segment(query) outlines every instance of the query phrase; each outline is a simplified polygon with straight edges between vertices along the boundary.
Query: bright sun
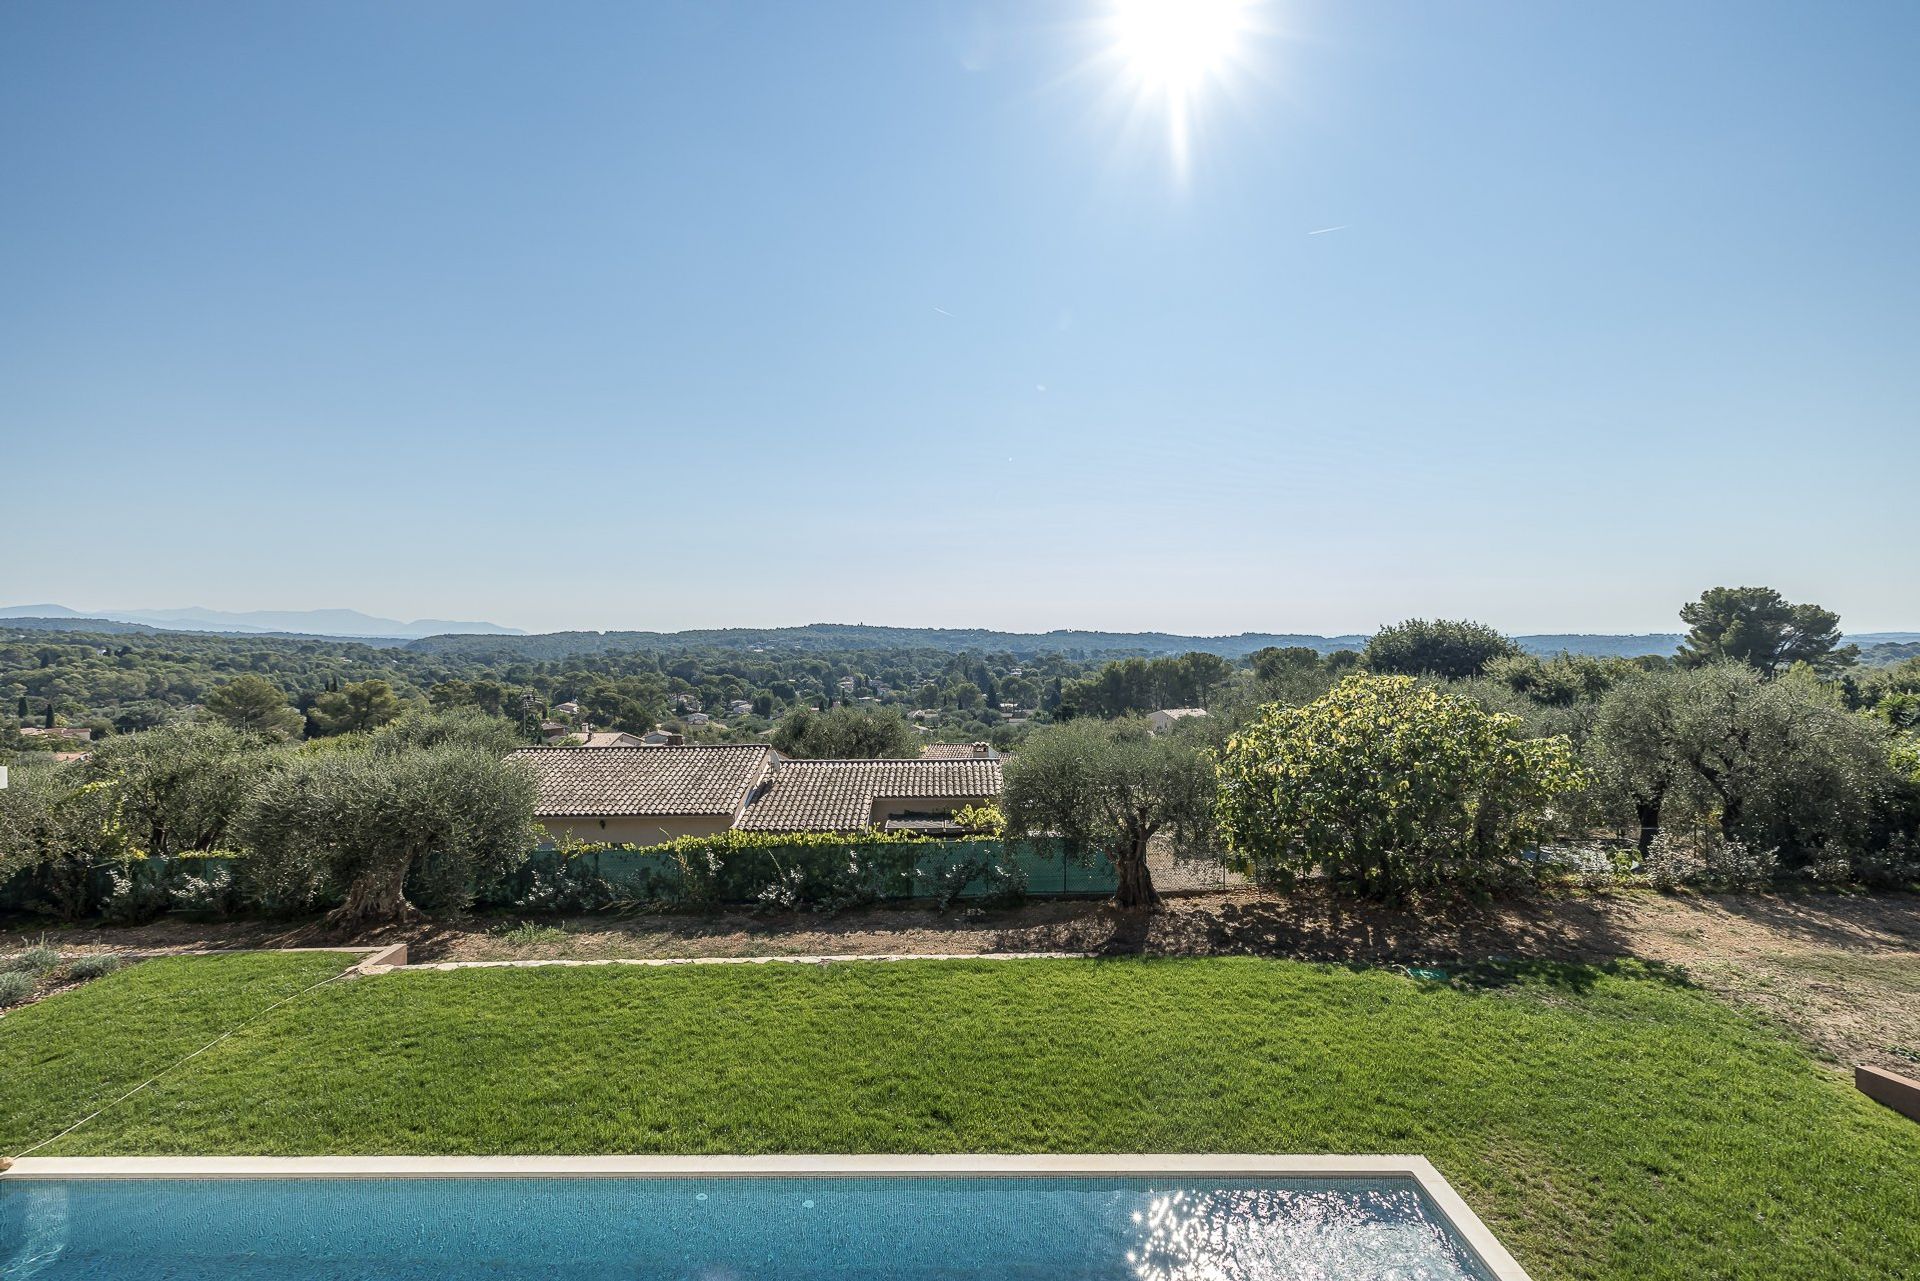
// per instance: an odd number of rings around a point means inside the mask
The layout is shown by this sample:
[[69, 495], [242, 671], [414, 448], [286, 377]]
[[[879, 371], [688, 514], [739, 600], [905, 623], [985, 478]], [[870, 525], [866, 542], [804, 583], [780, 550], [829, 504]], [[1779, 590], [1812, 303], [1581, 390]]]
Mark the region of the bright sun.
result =
[[1196, 101], [1206, 89], [1227, 79], [1242, 52], [1242, 45], [1254, 26], [1254, 0], [1113, 0], [1107, 24], [1111, 54], [1121, 65], [1140, 104], [1165, 112], [1171, 153], [1176, 169], [1185, 173]]
[[1143, 88], [1171, 95], [1188, 95], [1227, 69], [1249, 25], [1249, 0], [1115, 0], [1110, 21], [1115, 49]]

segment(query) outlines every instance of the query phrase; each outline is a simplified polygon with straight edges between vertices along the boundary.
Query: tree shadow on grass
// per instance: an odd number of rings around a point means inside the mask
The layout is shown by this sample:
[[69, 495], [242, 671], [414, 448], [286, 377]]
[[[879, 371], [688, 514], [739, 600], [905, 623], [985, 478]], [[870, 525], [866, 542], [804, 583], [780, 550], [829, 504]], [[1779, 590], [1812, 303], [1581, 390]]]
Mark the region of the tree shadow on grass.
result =
[[[1432, 899], [1415, 908], [1391, 908], [1312, 889], [1285, 895], [1243, 895], [1175, 900], [1164, 911], [1149, 913], [1100, 907], [1046, 936], [1057, 947], [1106, 955], [1254, 955], [1365, 965], [1478, 962], [1494, 958], [1594, 963], [1630, 955], [1633, 947], [1605, 902], [1594, 898], [1545, 895], [1490, 904], [1461, 899]], [[1008, 950], [1034, 946], [1035, 933], [1025, 929], [1003, 933], [998, 942]]]
[[1818, 947], [1849, 951], [1920, 948], [1920, 895], [1901, 892], [1885, 892], [1869, 896], [1806, 891], [1796, 893], [1699, 895], [1692, 900], [1698, 910], [1738, 920], [1775, 935]]
[[1549, 960], [1523, 960], [1491, 958], [1447, 967], [1409, 967], [1410, 976], [1417, 981], [1442, 985], [1461, 991], [1482, 992], [1521, 988], [1542, 988], [1575, 995], [1589, 994], [1603, 977], [1655, 982], [1678, 988], [1696, 987], [1682, 967], [1662, 962], [1627, 958], [1598, 963]]

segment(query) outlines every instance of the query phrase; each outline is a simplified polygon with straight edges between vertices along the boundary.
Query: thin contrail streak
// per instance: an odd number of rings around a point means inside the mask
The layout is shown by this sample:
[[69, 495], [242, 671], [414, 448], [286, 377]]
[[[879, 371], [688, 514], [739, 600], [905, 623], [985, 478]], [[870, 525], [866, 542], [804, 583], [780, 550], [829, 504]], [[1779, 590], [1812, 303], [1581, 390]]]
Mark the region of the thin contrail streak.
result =
[[1306, 235], [1315, 236], [1346, 229], [1348, 225], [1343, 224], [1336, 226], [1328, 227], [1316, 230], [1310, 231]]
[[938, 314], [951, 318], [953, 314], [938, 306], [934, 306], [933, 309]]

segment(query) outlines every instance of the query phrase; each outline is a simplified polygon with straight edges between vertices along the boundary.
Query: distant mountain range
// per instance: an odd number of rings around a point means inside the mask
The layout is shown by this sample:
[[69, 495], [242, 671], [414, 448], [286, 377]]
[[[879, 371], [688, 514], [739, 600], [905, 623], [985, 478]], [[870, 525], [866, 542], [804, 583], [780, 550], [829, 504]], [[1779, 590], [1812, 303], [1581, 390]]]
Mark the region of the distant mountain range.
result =
[[413, 639], [448, 634], [525, 635], [523, 631], [486, 622], [422, 619], [409, 622], [373, 616], [347, 609], [229, 612], [196, 607], [154, 610], [100, 610], [85, 612], [52, 603], [0, 608], [0, 619], [101, 620], [163, 629], [249, 634], [289, 634], [351, 638]]
[[[1322, 653], [1366, 647], [1368, 635], [1244, 633], [1220, 636], [1063, 630], [1041, 633], [832, 624], [757, 629], [735, 628], [679, 631], [571, 631], [535, 634], [490, 623], [427, 619], [403, 622], [344, 609], [229, 612], [201, 609], [83, 612], [49, 604], [0, 608], [0, 619], [22, 629], [109, 632], [144, 629], [351, 640], [404, 645], [414, 651], [513, 661], [550, 661], [583, 654], [695, 648], [841, 651], [922, 648], [1078, 657], [1178, 654], [1197, 650], [1236, 660], [1265, 647], [1307, 647]], [[1673, 654], [1683, 639], [1679, 633], [1648, 634], [1526, 634], [1512, 638], [1527, 652], [1547, 656], [1562, 653], [1612, 657]], [[1906, 647], [1920, 644], [1920, 632], [1853, 633], [1846, 638], [1870, 652], [1869, 660], [1898, 661]]]
[[[1175, 655], [1198, 650], [1236, 660], [1266, 647], [1307, 647], [1322, 653], [1343, 649], [1363, 649], [1370, 637], [1360, 634], [1339, 635], [1250, 633], [1219, 636], [1194, 636], [1157, 632], [1123, 633], [1071, 630], [1024, 634], [980, 629], [926, 629], [837, 624], [815, 624], [798, 627], [758, 629], [715, 629], [674, 632], [612, 631], [572, 631], [503, 638], [480, 636], [433, 637], [409, 642], [407, 649], [502, 661], [552, 661], [584, 654], [700, 647], [791, 651], [932, 648], [951, 652], [982, 651], [1026, 656], [1057, 654], [1075, 658]], [[1626, 635], [1540, 634], [1514, 638], [1528, 652], [1550, 655], [1564, 652], [1608, 656], [1672, 654], [1681, 642], [1680, 634]]]

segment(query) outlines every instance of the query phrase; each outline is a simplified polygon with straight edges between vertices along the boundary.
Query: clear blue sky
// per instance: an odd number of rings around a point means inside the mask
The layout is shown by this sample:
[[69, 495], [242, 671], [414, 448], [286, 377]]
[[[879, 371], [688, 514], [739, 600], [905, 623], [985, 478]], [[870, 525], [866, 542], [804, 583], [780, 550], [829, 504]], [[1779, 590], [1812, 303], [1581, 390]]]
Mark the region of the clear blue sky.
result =
[[1283, 2], [1257, 6], [1230, 66], [1191, 98], [1186, 164], [1174, 162], [1163, 98], [1140, 92], [1097, 3], [104, 3], [16, 0], [0, 8], [0, 443], [9, 502], [0, 602], [103, 607], [358, 608], [388, 616], [482, 618], [532, 629], [849, 623], [1355, 632], [1408, 615], [1475, 616], [1512, 631], [1672, 630], [1678, 605], [1709, 585], [1763, 583], [1840, 610], [1850, 630], [1920, 628], [1920, 4]]

